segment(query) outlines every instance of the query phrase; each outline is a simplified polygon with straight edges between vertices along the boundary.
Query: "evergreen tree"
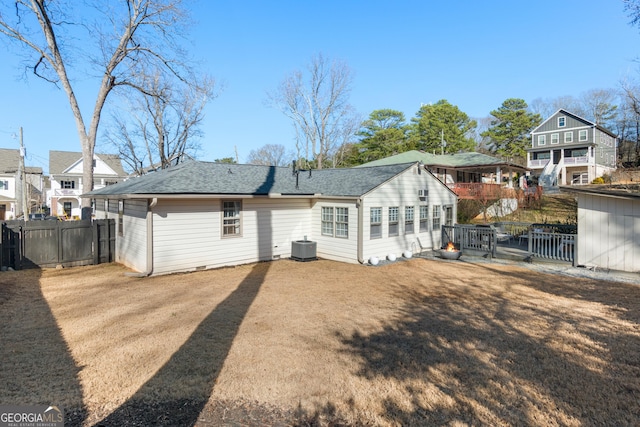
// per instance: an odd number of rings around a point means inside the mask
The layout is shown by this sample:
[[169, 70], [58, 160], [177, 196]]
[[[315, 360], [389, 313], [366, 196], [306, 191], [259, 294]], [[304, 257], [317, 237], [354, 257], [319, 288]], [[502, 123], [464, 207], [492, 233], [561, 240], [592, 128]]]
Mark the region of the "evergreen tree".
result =
[[453, 153], [472, 150], [475, 146], [472, 134], [478, 123], [471, 119], [456, 106], [451, 104], [446, 100], [441, 100], [434, 104], [423, 105], [413, 119], [409, 134], [409, 148], [440, 153]]
[[490, 126], [482, 135], [490, 140], [490, 144], [494, 152], [504, 157], [511, 158], [522, 163], [526, 157], [526, 153], [525, 149], [530, 141], [529, 137], [529, 133], [543, 121], [540, 115], [529, 112], [526, 102], [521, 99], [511, 98], [504, 101], [502, 105], [496, 110], [490, 112], [494, 119], [491, 122]]

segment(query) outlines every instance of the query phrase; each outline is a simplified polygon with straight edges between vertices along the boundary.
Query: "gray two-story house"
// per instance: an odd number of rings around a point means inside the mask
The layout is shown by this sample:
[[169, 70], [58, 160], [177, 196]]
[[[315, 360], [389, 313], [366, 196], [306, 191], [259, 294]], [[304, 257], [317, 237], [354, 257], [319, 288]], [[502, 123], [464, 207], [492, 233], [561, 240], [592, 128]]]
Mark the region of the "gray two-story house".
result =
[[538, 178], [539, 184], [545, 187], [551, 187], [559, 185], [574, 185], [589, 184], [596, 178], [610, 173], [616, 169], [617, 149], [617, 136], [608, 130], [590, 121], [564, 110], [560, 109], [531, 132], [531, 147], [527, 149], [527, 166], [531, 171], [533, 176]]

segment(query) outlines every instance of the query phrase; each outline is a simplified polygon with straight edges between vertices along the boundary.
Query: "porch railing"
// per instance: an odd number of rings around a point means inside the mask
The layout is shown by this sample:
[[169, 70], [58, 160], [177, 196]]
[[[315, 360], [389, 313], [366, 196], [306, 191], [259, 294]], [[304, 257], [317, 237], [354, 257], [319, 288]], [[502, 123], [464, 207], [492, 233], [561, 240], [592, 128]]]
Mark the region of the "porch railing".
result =
[[543, 259], [573, 263], [575, 259], [575, 249], [577, 241], [577, 226], [560, 224], [534, 224], [514, 222], [500, 222], [495, 224], [483, 225], [458, 224], [451, 226], [442, 226], [442, 241], [444, 246], [450, 241], [464, 253], [465, 251], [489, 254], [493, 257], [497, 256], [498, 246], [498, 236], [507, 238], [507, 242], [512, 242], [518, 246], [523, 245], [522, 250], [526, 247], [527, 256]]

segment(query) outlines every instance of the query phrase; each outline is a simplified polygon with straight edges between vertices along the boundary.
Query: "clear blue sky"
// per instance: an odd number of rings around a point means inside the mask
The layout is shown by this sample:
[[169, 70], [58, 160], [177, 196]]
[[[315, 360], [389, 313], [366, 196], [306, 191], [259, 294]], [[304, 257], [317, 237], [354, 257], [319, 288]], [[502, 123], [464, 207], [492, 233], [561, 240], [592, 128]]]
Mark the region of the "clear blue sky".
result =
[[[244, 162], [250, 151], [266, 144], [281, 144], [291, 149], [294, 145], [291, 122], [281, 113], [265, 105], [266, 92], [275, 90], [283, 78], [295, 70], [304, 68], [315, 53], [346, 62], [355, 76], [350, 102], [364, 118], [376, 109], [389, 108], [402, 111], [408, 120], [415, 115], [421, 104], [446, 99], [473, 118], [486, 117], [507, 98], [521, 98], [528, 102], [538, 98], [552, 98], [568, 95], [577, 96], [590, 89], [617, 88], [623, 78], [640, 78], [640, 30], [630, 26], [621, 0], [553, 0], [519, 1], [494, 0], [424, 1], [333, 0], [239, 1], [200, 1], [191, 7], [196, 24], [192, 31], [193, 56], [202, 61], [203, 69], [226, 87], [207, 109], [204, 122], [201, 159], [206, 160], [234, 156], [237, 148], [240, 162]], [[51, 85], [32, 77], [20, 81], [19, 58], [3, 49], [0, 58], [0, 148], [18, 148], [18, 127], [24, 127], [24, 141], [28, 151], [27, 164], [48, 169], [48, 150], [81, 151], [75, 125], [64, 93]], [[82, 98], [91, 101], [97, 87], [88, 79], [77, 91]]]

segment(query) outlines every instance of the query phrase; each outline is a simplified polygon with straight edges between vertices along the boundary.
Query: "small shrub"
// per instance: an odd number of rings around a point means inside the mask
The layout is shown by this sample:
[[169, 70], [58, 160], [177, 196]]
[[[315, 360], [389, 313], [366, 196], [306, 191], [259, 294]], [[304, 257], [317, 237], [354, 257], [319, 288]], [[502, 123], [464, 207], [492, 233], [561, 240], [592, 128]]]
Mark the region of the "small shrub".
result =
[[604, 178], [602, 177], [596, 177], [592, 182], [592, 184], [604, 184], [605, 182]]

